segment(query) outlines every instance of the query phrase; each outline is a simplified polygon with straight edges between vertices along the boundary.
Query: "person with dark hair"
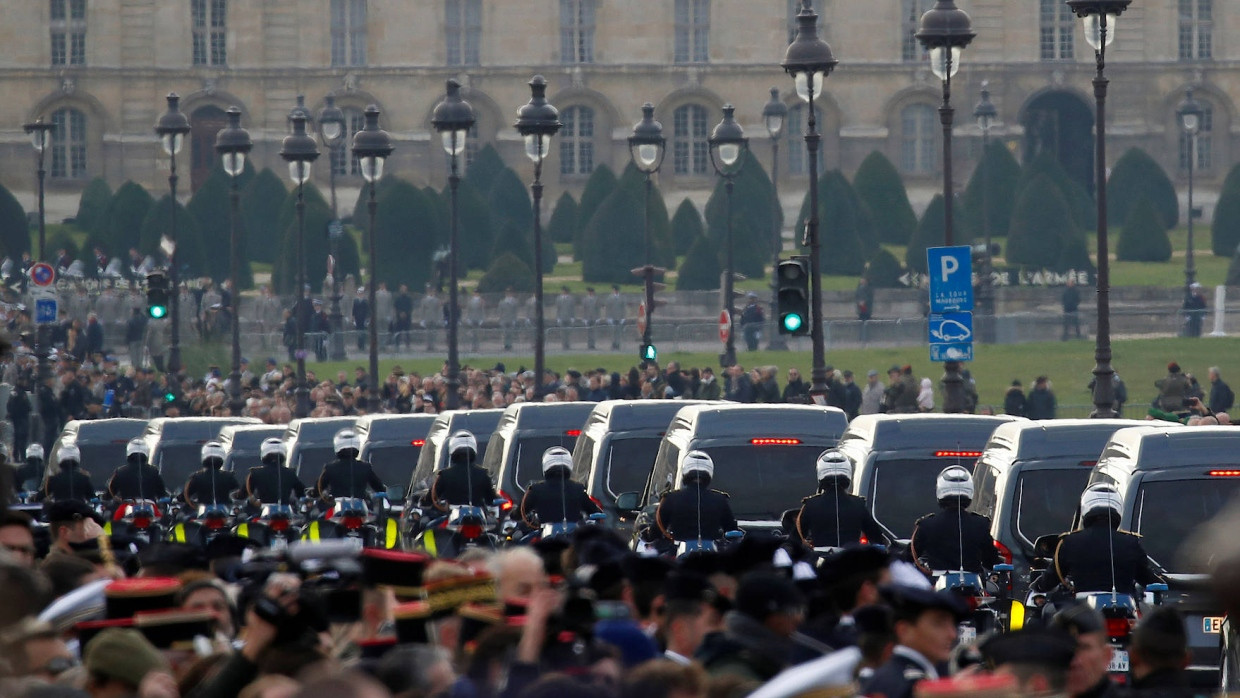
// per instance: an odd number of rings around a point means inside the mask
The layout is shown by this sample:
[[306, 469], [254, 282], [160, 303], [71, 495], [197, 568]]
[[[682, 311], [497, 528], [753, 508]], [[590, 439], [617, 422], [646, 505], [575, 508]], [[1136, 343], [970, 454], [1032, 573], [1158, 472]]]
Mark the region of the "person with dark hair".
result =
[[726, 614], [723, 639], [702, 649], [698, 658], [712, 677], [735, 675], [751, 680], [768, 681], [787, 667], [796, 648], [808, 645], [817, 646], [823, 654], [828, 648], [799, 634], [797, 630], [804, 618], [806, 599], [791, 580], [780, 574], [754, 571], [742, 579], [736, 593], [734, 609]]
[[700, 666], [693, 664], [679, 664], [675, 662], [659, 660], [649, 662], [640, 666], [625, 676], [620, 689], [620, 698], [698, 698], [705, 695], [706, 687], [706, 675]]
[[951, 655], [957, 636], [957, 624], [967, 613], [963, 603], [948, 592], [935, 592], [925, 589], [901, 586], [892, 586], [883, 588], [883, 596], [893, 609], [894, 629], [897, 640], [890, 659], [877, 669], [871, 678], [861, 686], [861, 695], [889, 698], [912, 698], [916, 684], [922, 681], [940, 678], [939, 668], [946, 664]]
[[7, 551], [14, 561], [28, 568], [33, 567], [36, 554], [35, 542], [32, 530], [32, 519], [23, 512], [15, 511], [9, 511], [0, 514], [0, 549]]
[[1173, 361], [1168, 363], [1167, 368], [1168, 374], [1163, 378], [1155, 381], [1155, 386], [1159, 391], [1156, 406], [1167, 412], [1177, 413], [1184, 411], [1186, 401], [1191, 385], [1178, 363]]
[[1133, 632], [1129, 649], [1133, 677], [1132, 692], [1135, 696], [1154, 698], [1187, 698], [1199, 694], [1190, 687], [1189, 675], [1186, 669], [1191, 659], [1184, 619], [1175, 608], [1166, 606], [1156, 608], [1146, 613]]
[[659, 620], [658, 633], [665, 647], [663, 658], [680, 665], [690, 665], [709, 631], [709, 617], [713, 612], [709, 605], [716, 597], [716, 592], [708, 580], [700, 575], [684, 572], [672, 572], [663, 584], [663, 605]]
[[1076, 640], [1064, 630], [1036, 627], [1029, 627], [1024, 629], [1005, 633], [992, 634], [980, 644], [979, 649], [983, 659], [983, 666], [994, 674], [1014, 676], [1023, 693], [1038, 695], [1063, 694], [1067, 684], [1068, 672], [1076, 651]]
[[1072, 603], [1054, 615], [1050, 622], [1050, 628], [1064, 631], [1074, 638], [1076, 647], [1068, 671], [1065, 692], [1074, 698], [1107, 698], [1118, 693], [1108, 674], [1113, 649], [1109, 642], [1104, 619], [1100, 613], [1083, 603]]

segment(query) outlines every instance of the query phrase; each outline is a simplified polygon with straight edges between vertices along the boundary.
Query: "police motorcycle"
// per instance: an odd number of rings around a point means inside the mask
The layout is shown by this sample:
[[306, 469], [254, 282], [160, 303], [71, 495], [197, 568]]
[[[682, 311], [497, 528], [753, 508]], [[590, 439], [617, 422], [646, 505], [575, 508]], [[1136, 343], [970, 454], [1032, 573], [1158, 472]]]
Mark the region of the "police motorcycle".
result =
[[[601, 521], [606, 521], [606, 515], [598, 510], [585, 515], [584, 523], [580, 515], [582, 497], [586, 496], [584, 487], [571, 481], [572, 455], [566, 448], [554, 446], [544, 452], [541, 464], [544, 482], [531, 484], [527, 489], [518, 513], [512, 517], [521, 521], [509, 537], [520, 544], [530, 544], [555, 538], [567, 538], [581, 525], [597, 525]], [[542, 521], [538, 501], [543, 506], [552, 506], [558, 501], [561, 519]], [[532, 511], [530, 502], [534, 502]]]
[[[364, 547], [391, 549], [398, 549], [401, 544], [399, 510], [393, 508], [385, 492], [375, 492], [369, 500], [362, 497], [346, 497], [333, 495], [331, 505], [324, 516], [310, 519], [301, 530], [301, 540], [306, 541], [345, 539], [360, 540]], [[353, 451], [353, 459], [360, 450], [360, 438], [350, 427], [337, 432], [333, 441], [333, 448], [338, 455], [346, 451]]]
[[[169, 542], [186, 543], [204, 548], [217, 539], [234, 536], [231, 530], [236, 518], [236, 507], [232, 503], [233, 492], [212, 492], [212, 501], [195, 505], [187, 500], [180, 507], [172, 507], [173, 521], [168, 528], [167, 538]], [[208, 441], [201, 449], [201, 459], [204, 467], [217, 469], [222, 466], [226, 454], [222, 445], [217, 441]], [[212, 489], [216, 481], [212, 478]], [[221, 499], [231, 503], [221, 503]]]
[[[258, 502], [257, 514], [237, 523], [232, 530], [233, 534], [252, 541], [261, 548], [284, 551], [293, 542], [299, 540], [302, 527], [307, 518], [306, 513], [312, 507], [314, 500], [307, 496], [301, 496], [295, 505], [286, 503], [282, 496], [279, 502]], [[286, 451], [282, 439], [273, 437], [264, 440], [260, 446], [260, 457], [263, 462], [276, 465], [276, 490], [283, 495], [286, 491], [281, 480]]]
[[488, 519], [486, 508], [468, 505], [450, 505], [448, 515], [435, 525], [426, 528], [415, 537], [412, 546], [414, 550], [424, 552], [432, 557], [449, 559], [457, 557], [466, 550], [476, 548], [493, 551], [499, 548], [499, 537], [488, 529]]
[[148, 543], [163, 540], [168, 527], [164, 523], [164, 516], [171, 504], [170, 498], [161, 498], [157, 500], [143, 499], [125, 500], [119, 504], [112, 516], [104, 525], [104, 533], [114, 537], [128, 537], [142, 543]]
[[[474, 504], [451, 504], [443, 498], [431, 504], [432, 497], [438, 497], [436, 485], [421, 499], [424, 506], [417, 506], [412, 496], [405, 512], [405, 527], [412, 540], [411, 547], [433, 557], [452, 558], [469, 548], [498, 549], [502, 537], [511, 540], [516, 524], [508, 520], [501, 524], [499, 514], [507, 500], [500, 498], [492, 500], [490, 509]], [[482, 483], [475, 479], [473, 462], [477, 453], [476, 439], [470, 432], [462, 430], [451, 435], [448, 440], [449, 466], [436, 473], [436, 484], [453, 468], [462, 467], [465, 474], [465, 483], [455, 482], [452, 486], [465, 485], [469, 500], [474, 501], [475, 486], [481, 487]]]
[[[1142, 617], [1141, 604], [1143, 600], [1156, 606], [1162, 605], [1167, 596], [1168, 585], [1160, 582], [1145, 585], [1145, 599], [1139, 599], [1134, 593], [1137, 589], [1119, 590], [1116, 583], [1113, 539], [1108, 539], [1109, 565], [1111, 576], [1111, 591], [1077, 591], [1071, 577], [1062, 580], [1053, 563], [1062, 534], [1049, 534], [1038, 538], [1034, 545], [1035, 555], [1031, 568], [1035, 579], [1039, 573], [1046, 579], [1056, 581], [1056, 586], [1050, 591], [1038, 591], [1035, 587], [1047, 588], [1049, 584], [1032, 584], [1024, 603], [1024, 621], [1050, 618], [1058, 610], [1057, 606], [1066, 600], [1074, 600], [1096, 611], [1103, 617], [1108, 643], [1113, 650], [1107, 672], [1115, 682], [1124, 685], [1129, 683], [1131, 669], [1129, 651], [1132, 632]], [[1101, 508], [1109, 508], [1116, 512], [1122, 511], [1122, 496], [1112, 485], [1096, 484], [1087, 488], [1081, 498], [1080, 510], [1082, 519], [1088, 514]], [[1108, 524], [1108, 536], [1115, 536], [1115, 530]]]

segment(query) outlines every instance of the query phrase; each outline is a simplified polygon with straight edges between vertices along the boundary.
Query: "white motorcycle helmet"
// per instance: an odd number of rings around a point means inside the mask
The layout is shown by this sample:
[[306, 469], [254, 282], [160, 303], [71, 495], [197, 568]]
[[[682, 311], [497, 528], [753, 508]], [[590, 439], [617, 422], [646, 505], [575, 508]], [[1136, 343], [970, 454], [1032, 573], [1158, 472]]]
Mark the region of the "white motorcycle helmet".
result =
[[336, 433], [333, 440], [333, 448], [337, 455], [343, 457], [344, 452], [352, 450], [351, 458], [357, 458], [360, 452], [361, 442], [360, 438], [352, 428], [345, 428]]
[[71, 462], [80, 464], [80, 460], [81, 456], [79, 447], [77, 447], [75, 443], [67, 442], [61, 445], [57, 452], [57, 460], [59, 464], [63, 465]]
[[[204, 466], [217, 467], [222, 467], [226, 454], [224, 447], [219, 441], [209, 441], [202, 446], [200, 453], [201, 462]], [[219, 464], [211, 462], [217, 460]]]
[[1109, 509], [1117, 514], [1122, 514], [1123, 500], [1119, 492], [1113, 485], [1105, 483], [1097, 483], [1088, 487], [1082, 494], [1080, 501], [1080, 510], [1082, 518], [1090, 514], [1095, 513], [1104, 508]]
[[852, 464], [843, 453], [834, 449], [829, 449], [820, 454], [816, 463], [816, 474], [819, 482], [829, 478], [842, 478], [844, 488], [850, 485], [853, 472]]
[[473, 434], [466, 430], [458, 430], [449, 437], [447, 445], [448, 457], [448, 463], [457, 461], [455, 457], [458, 452], [462, 452], [466, 457], [468, 463], [477, 459], [477, 442]]
[[140, 436], [130, 440], [126, 448], [126, 455], [127, 459], [135, 456], [141, 456], [144, 462], [150, 459], [150, 449], [146, 442]]
[[26, 451], [25, 456], [27, 460], [33, 459], [44, 460], [45, 456], [44, 450], [41, 444], [34, 443], [29, 445]]
[[936, 499], [940, 501], [950, 497], [960, 497], [971, 501], [974, 494], [974, 483], [971, 475], [968, 470], [961, 466], [955, 465], [944, 469], [939, 475], [936, 482]]
[[572, 458], [571, 454], [566, 448], [555, 446], [546, 450], [542, 457], [542, 472], [545, 478], [554, 469], [561, 468], [567, 473], [571, 472], [572, 466]]
[[714, 477], [714, 464], [712, 458], [707, 454], [701, 451], [696, 450], [688, 452], [684, 457], [681, 467], [683, 480], [687, 481], [692, 478], [703, 479], [707, 482]]
[[284, 443], [280, 438], [272, 437], [264, 440], [260, 446], [260, 457], [263, 462], [266, 462], [269, 456], [277, 456], [281, 463], [286, 457], [286, 452]]

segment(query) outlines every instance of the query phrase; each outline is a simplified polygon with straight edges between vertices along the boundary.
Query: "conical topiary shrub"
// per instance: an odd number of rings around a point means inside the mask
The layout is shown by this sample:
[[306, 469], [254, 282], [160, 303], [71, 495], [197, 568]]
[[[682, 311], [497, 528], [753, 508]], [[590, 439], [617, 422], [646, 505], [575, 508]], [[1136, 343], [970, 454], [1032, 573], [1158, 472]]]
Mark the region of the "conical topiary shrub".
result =
[[890, 160], [879, 151], [873, 151], [867, 156], [858, 169], [852, 185], [857, 195], [869, 210], [873, 224], [874, 232], [879, 242], [906, 246], [916, 229], [918, 221], [909, 200], [902, 178]]
[[1172, 248], [1161, 214], [1152, 200], [1146, 199], [1135, 203], [1125, 221], [1117, 247], [1117, 259], [1121, 261], [1164, 262], [1171, 258]]

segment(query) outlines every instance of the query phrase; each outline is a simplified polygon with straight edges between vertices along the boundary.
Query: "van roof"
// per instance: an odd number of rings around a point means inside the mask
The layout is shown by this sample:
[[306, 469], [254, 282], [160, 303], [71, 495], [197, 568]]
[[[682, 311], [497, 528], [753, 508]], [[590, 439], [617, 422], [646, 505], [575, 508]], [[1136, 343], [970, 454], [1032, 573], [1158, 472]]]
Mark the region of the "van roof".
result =
[[504, 424], [512, 423], [515, 419], [515, 427], [519, 429], [562, 428], [567, 424], [577, 427], [583, 425], [595, 403], [587, 402], [563, 402], [561, 403], [518, 403], [507, 407], [504, 416]]
[[847, 427], [847, 417], [840, 408], [811, 405], [783, 404], [761, 404], [709, 403], [684, 407], [676, 415], [676, 421], [691, 424], [694, 437], [701, 439], [731, 437], [746, 438], [775, 435], [798, 435], [835, 438]]
[[304, 418], [292, 420], [287, 426], [286, 435], [290, 436], [294, 435], [298, 438], [320, 439], [333, 437], [340, 430], [352, 426], [356, 423], [357, 417], [321, 417], [317, 418]]
[[1021, 418], [1008, 415], [990, 415], [915, 413], [911, 414], [879, 414], [858, 416], [850, 423], [842, 444], [846, 441], [865, 441], [872, 446], [877, 442], [883, 451], [918, 448], [937, 447], [946, 449], [963, 448], [981, 448], [997, 428], [1006, 423], [1026, 421]]
[[1134, 420], [1114, 419], [1058, 419], [1029, 421], [1024, 420], [1005, 423], [996, 428], [986, 446], [987, 450], [1002, 449], [1008, 451], [1014, 460], [1043, 459], [1091, 454], [1097, 456], [1114, 433], [1139, 423]]
[[1138, 470], [1147, 471], [1220, 464], [1240, 464], [1240, 430], [1233, 426], [1159, 427], [1143, 426], [1124, 429], [1116, 432], [1106, 446], [1097, 468], [1104, 470], [1118, 470], [1128, 474]]
[[608, 431], [664, 430], [681, 409], [695, 405], [710, 405], [713, 401], [685, 400], [608, 400], [596, 404], [590, 416], [590, 423], [595, 424], [605, 424]]

